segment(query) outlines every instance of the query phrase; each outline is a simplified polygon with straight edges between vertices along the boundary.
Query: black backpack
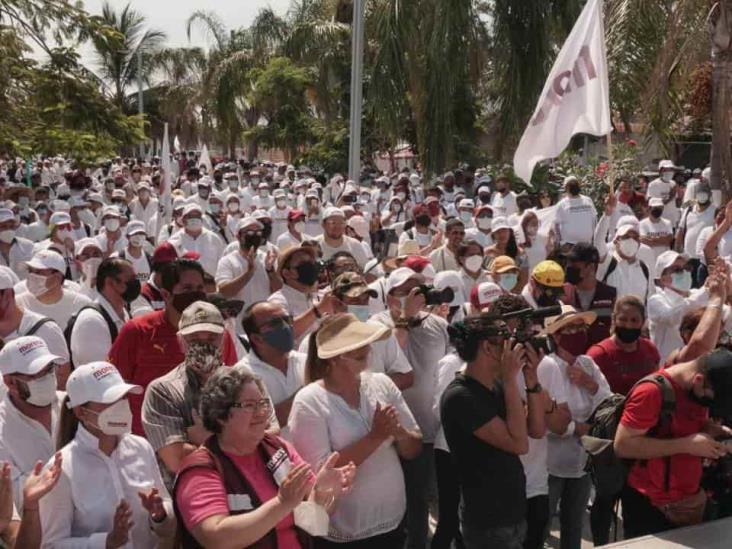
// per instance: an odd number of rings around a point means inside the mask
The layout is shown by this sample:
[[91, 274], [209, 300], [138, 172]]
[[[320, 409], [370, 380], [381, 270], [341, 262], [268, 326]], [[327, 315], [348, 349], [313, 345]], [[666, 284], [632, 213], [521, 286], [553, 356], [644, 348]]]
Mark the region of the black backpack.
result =
[[[598, 495], [610, 497], [619, 494], [625, 485], [627, 476], [635, 460], [622, 459], [615, 455], [613, 445], [616, 432], [622, 416], [627, 396], [615, 393], [600, 403], [588, 420], [590, 426], [588, 434], [580, 438], [582, 445], [589, 454], [587, 469], [591, 475]], [[628, 393], [629, 396], [637, 386], [643, 383], [653, 383], [662, 391], [662, 404], [658, 422], [648, 431], [647, 436], [660, 438], [666, 435], [670, 426], [676, 403], [674, 388], [666, 377], [656, 372], [639, 380]], [[670, 457], [665, 457], [665, 489], [668, 490], [670, 479]]]
[[[603, 283], [607, 283], [608, 278], [616, 269], [618, 265], [617, 259], [613, 256], [609, 262], [608, 267], [604, 276], [602, 280]], [[638, 259], [641, 269], [647, 282], [649, 279], [649, 271], [648, 267], [642, 260]]]
[[70, 361], [72, 369], [75, 367], [73, 359], [71, 344], [71, 338], [75, 324], [80, 314], [87, 309], [91, 309], [97, 312], [103, 317], [107, 324], [111, 338], [111, 342], [114, 343], [118, 334], [118, 330], [114, 321], [104, 308], [103, 306], [96, 304], [84, 306], [70, 318], [63, 333], [66, 341], [69, 352]]
[[45, 324], [50, 322], [55, 324], [55, 321], [48, 317], [44, 317], [35, 322], [31, 327], [23, 336], [30, 336], [35, 335], [40, 328]]

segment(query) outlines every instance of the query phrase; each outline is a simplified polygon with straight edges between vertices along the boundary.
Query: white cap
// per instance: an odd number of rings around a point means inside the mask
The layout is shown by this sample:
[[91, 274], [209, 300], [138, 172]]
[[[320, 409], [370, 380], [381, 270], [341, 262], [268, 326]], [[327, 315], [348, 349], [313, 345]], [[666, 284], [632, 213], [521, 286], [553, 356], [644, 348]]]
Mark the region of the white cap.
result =
[[449, 304], [449, 306], [453, 307], [461, 305], [464, 301], [461, 299], [463, 288], [463, 284], [457, 271], [452, 271], [442, 271], [436, 274], [433, 284], [436, 289], [443, 290], [449, 287], [452, 289], [454, 294], [453, 299]]
[[14, 219], [14, 213], [11, 209], [7, 208], [0, 208], [0, 223], [6, 222]]
[[104, 204], [104, 200], [101, 194], [102, 193], [89, 193], [87, 200], [90, 202], [95, 202], [100, 204]]
[[83, 197], [77, 196], [72, 196], [69, 200], [69, 204], [71, 208], [78, 207], [83, 207], [88, 205], [89, 203]]
[[62, 255], [59, 253], [50, 249], [45, 249], [37, 252], [33, 256], [26, 264], [29, 267], [40, 270], [47, 269], [52, 269], [65, 274], [66, 272], [66, 263]]
[[386, 291], [388, 295], [392, 290], [401, 286], [411, 279], [415, 279], [420, 282], [424, 282], [424, 276], [407, 267], [401, 267], [394, 270], [387, 279]]
[[367, 238], [369, 234], [369, 222], [362, 216], [358, 215], [354, 215], [348, 220], [347, 224], [362, 238]]
[[331, 217], [340, 217], [345, 218], [345, 214], [342, 209], [335, 207], [327, 207], [323, 213], [322, 219], [325, 220]]
[[658, 197], [654, 197], [649, 199], [648, 203], [649, 207], [653, 208], [654, 207], [663, 207], [664, 205], [663, 199], [662, 199]]
[[128, 223], [126, 227], [126, 235], [128, 236], [139, 233], [146, 234], [145, 224], [141, 221], [137, 220], [133, 220]]
[[252, 211], [251, 217], [252, 217], [259, 220], [260, 219], [267, 219], [271, 220], [272, 219], [270, 213], [267, 211], [262, 209], [258, 209], [253, 212]]
[[667, 250], [660, 254], [656, 260], [655, 271], [658, 277], [663, 276], [663, 271], [673, 265], [674, 262], [679, 258], [681, 258], [688, 262], [689, 256], [677, 252], [672, 250]]
[[474, 209], [475, 205], [472, 199], [469, 199], [465, 198], [467, 199], [462, 199], [458, 204], [458, 208], [467, 208]]
[[17, 373], [27, 375], [34, 375], [40, 372], [48, 366], [51, 362], [63, 360], [62, 357], [52, 354], [49, 350], [44, 340], [36, 336], [22, 336], [8, 342], [0, 352], [0, 372], [4, 375]]
[[639, 228], [639, 222], [637, 218], [633, 215], [625, 215], [620, 217], [617, 224], [618, 229], [623, 226], [629, 225], [638, 232]]
[[179, 196], [176, 196], [173, 201], [173, 210], [176, 210], [184, 208], [187, 204], [187, 200], [183, 197]]
[[495, 232], [501, 229], [511, 229], [511, 228], [507, 221], [505, 217], [496, 217], [492, 219], [491, 228], [491, 232]]
[[96, 239], [91, 237], [87, 237], [79, 240], [75, 242], [74, 251], [74, 255], [77, 256], [81, 254], [87, 248], [92, 246], [95, 247], [101, 251], [101, 247]]
[[89, 363], [78, 367], [72, 372], [67, 381], [66, 388], [69, 399], [69, 409], [90, 402], [109, 404], [113, 403], [130, 393], [139, 395], [143, 393], [142, 386], [125, 383], [118, 371], [113, 365], [107, 362], [100, 361]]
[[54, 212], [67, 212], [70, 210], [70, 206], [68, 202], [64, 200], [57, 199], [50, 202], [50, 209]]
[[265, 189], [269, 189], [269, 184], [266, 182], [262, 182], [258, 184], [257, 189], [260, 190]]
[[622, 237], [626, 235], [631, 231], [635, 231], [637, 234], [638, 230], [638, 225], [627, 224], [617, 227], [615, 237]]
[[659, 171], [665, 169], [675, 169], [675, 166], [672, 160], [661, 160], [659, 163], [658, 167]]
[[10, 268], [4, 266], [0, 266], [0, 290], [10, 289], [14, 287], [18, 283], [17, 276]]
[[710, 180], [711, 174], [711, 168], [709, 167], [705, 168], [702, 171], [701, 177], [708, 182]]
[[127, 196], [125, 191], [122, 189], [115, 189], [112, 193], [112, 199], [117, 198], [125, 199], [126, 201]]
[[182, 215], [185, 216], [193, 212], [197, 212], [203, 215], [203, 211], [201, 207], [196, 203], [189, 203], [184, 207]]
[[492, 282], [484, 282], [479, 284], [476, 291], [478, 302], [481, 308], [486, 307], [496, 301], [499, 297], [505, 293], [498, 285]]
[[201, 186], [209, 188], [211, 187], [211, 183], [209, 179], [206, 177], [202, 177], [204, 178], [199, 179], [197, 183], [197, 186], [201, 187]]
[[280, 198], [285, 199], [286, 197], [286, 193], [284, 189], [276, 189], [273, 193], [273, 197], [276, 199]]
[[237, 225], [237, 232], [238, 232], [244, 229], [257, 230], [262, 230], [264, 227], [264, 225], [253, 217], [249, 216], [240, 219]]
[[102, 215], [101, 218], [102, 218], [110, 216], [119, 218], [121, 215], [119, 209], [115, 206], [105, 206], [102, 211]]
[[152, 190], [150, 182], [146, 181], [147, 180], [143, 180], [138, 183], [137, 189], [138, 193], [139, 191], [144, 189], [150, 191]]
[[58, 225], [67, 224], [71, 224], [71, 220], [70, 216], [68, 212], [62, 211], [55, 211], [51, 216], [49, 220], [49, 224], [54, 226]]
[[421, 180], [419, 175], [415, 173], [411, 173], [409, 177], [409, 179], [412, 184], [416, 184], [420, 183]]

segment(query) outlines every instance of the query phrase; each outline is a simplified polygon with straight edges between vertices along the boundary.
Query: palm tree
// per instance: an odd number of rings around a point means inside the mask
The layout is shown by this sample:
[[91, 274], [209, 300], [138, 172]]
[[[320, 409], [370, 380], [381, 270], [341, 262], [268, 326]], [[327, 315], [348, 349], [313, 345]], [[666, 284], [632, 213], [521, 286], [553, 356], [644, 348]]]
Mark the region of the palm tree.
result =
[[730, 108], [731, 104], [730, 91], [732, 84], [732, 44], [730, 37], [732, 30], [732, 0], [721, 0], [715, 3], [708, 18], [712, 52], [712, 139], [711, 162], [711, 185], [713, 189], [721, 189], [723, 193], [724, 202], [732, 198], [732, 167], [730, 151]]
[[[130, 113], [134, 112], [134, 102], [128, 98], [127, 91], [137, 82], [138, 72], [141, 68], [143, 80], [147, 83], [152, 68], [150, 58], [165, 40], [165, 35], [162, 31], [146, 28], [144, 16], [127, 5], [117, 14], [109, 3], [104, 2], [101, 18], [102, 23], [116, 32], [109, 33], [98, 33], [90, 37], [95, 51], [102, 81], [107, 84], [114, 102], [125, 112]], [[142, 61], [141, 67], [139, 61], [140, 57]]]

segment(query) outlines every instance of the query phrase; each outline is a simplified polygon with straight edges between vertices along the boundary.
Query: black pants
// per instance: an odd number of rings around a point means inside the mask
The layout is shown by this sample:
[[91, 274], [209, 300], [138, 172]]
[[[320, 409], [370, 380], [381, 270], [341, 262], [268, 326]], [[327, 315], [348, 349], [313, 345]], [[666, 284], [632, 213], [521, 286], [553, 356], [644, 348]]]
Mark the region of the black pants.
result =
[[402, 549], [404, 545], [404, 536], [400, 528], [398, 528], [389, 532], [368, 538], [350, 542], [340, 543], [333, 542], [322, 538], [314, 538], [314, 549]]
[[668, 530], [678, 527], [667, 520], [661, 511], [652, 505], [651, 501], [645, 496], [626, 484], [621, 495], [624, 533], [624, 538], [629, 539], [641, 536], [659, 533]]
[[593, 538], [593, 544], [596, 546], [605, 545], [610, 542], [610, 531], [615, 513], [615, 506], [619, 496], [618, 495], [608, 496], [602, 496], [596, 495], [591, 509], [590, 520], [591, 530]]
[[543, 549], [545, 532], [549, 521], [549, 500], [548, 495], [540, 495], [527, 499], [527, 512], [526, 516], [527, 530], [526, 536], [523, 545], [524, 549]]
[[439, 506], [437, 526], [431, 544], [431, 549], [449, 549], [454, 539], [458, 549], [463, 547], [462, 539], [459, 528], [459, 517], [460, 489], [455, 467], [449, 452], [435, 448], [434, 455]]

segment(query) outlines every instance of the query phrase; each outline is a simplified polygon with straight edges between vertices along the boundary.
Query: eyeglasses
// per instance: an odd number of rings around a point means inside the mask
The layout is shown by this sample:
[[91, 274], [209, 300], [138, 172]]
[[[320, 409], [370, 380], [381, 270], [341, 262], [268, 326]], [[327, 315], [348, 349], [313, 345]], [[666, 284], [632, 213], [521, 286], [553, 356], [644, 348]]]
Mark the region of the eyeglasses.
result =
[[231, 405], [232, 409], [233, 408], [241, 409], [248, 413], [255, 413], [259, 411], [270, 412], [272, 407], [269, 399], [261, 399], [259, 400], [249, 400], [242, 402], [238, 402]]

